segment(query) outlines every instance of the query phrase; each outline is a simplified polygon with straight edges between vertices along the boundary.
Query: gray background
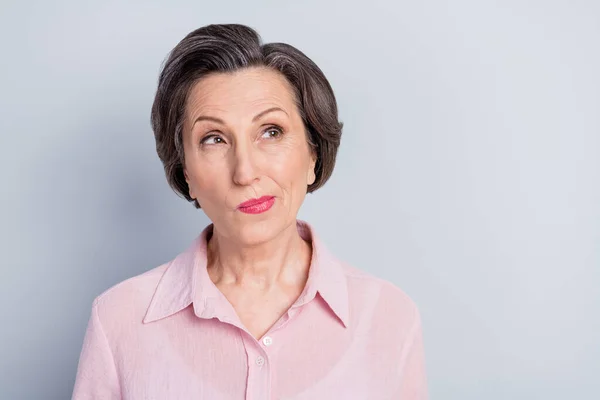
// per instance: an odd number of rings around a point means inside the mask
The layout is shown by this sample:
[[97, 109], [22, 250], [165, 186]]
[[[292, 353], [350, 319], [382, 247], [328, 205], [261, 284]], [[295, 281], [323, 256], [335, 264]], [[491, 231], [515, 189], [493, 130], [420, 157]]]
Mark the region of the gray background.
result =
[[600, 4], [596, 1], [371, 1], [360, 3], [328, 1], [254, 1], [241, 2], [152, 1], [104, 1], [2, 2], [0, 17], [0, 132], [2, 199], [0, 210], [2, 269], [0, 296], [0, 399], [68, 399], [71, 395], [79, 353], [93, 298], [114, 284], [169, 260], [186, 247], [209, 221], [167, 187], [148, 121], [159, 68], [168, 51], [188, 32], [207, 23], [240, 22], [256, 28], [266, 42], [283, 41], [300, 48], [324, 70], [336, 92], [345, 129], [335, 174], [325, 188], [308, 197], [299, 216], [314, 224], [329, 247], [342, 259], [397, 284], [417, 302], [423, 317], [429, 385], [435, 399], [600, 399], [600, 116]]

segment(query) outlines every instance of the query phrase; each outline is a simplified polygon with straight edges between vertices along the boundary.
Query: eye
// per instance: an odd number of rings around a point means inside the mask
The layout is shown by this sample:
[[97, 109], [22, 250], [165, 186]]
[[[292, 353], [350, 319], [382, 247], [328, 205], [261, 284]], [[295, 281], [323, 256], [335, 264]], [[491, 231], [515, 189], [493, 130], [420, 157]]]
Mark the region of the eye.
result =
[[283, 135], [283, 131], [281, 127], [275, 125], [271, 125], [273, 126], [270, 126], [264, 131], [263, 136], [265, 135], [269, 138], [277, 138]]
[[211, 145], [224, 143], [224, 141], [222, 137], [215, 135], [211, 135], [207, 136], [201, 140], [200, 144], [206, 144]]

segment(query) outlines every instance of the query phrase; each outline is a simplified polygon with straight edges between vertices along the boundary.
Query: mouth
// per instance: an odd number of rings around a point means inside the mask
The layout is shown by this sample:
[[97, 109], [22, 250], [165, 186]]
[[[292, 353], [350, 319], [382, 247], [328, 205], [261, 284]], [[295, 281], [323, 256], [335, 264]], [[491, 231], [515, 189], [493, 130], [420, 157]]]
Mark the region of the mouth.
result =
[[275, 196], [263, 196], [256, 199], [252, 199], [244, 202], [238, 205], [237, 209], [242, 212], [249, 214], [256, 214], [265, 212], [271, 208], [275, 201]]

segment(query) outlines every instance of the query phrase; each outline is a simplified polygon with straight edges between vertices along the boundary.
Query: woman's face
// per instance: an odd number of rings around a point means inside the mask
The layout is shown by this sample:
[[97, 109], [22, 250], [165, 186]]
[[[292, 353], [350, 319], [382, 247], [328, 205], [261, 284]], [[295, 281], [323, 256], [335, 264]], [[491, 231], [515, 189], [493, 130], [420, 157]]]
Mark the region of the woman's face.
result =
[[[216, 73], [203, 78], [193, 86], [186, 107], [183, 136], [185, 159], [184, 171], [191, 197], [196, 199], [221, 235], [244, 244], [257, 244], [271, 239], [296, 221], [297, 214], [306, 194], [307, 186], [315, 181], [314, 169], [316, 160], [308, 144], [304, 126], [294, 101], [292, 89], [285, 77], [275, 71], [264, 68], [252, 68], [238, 71], [232, 74]], [[271, 209], [260, 213], [249, 213], [249, 209], [239, 208], [240, 203], [265, 196], [274, 196]]]

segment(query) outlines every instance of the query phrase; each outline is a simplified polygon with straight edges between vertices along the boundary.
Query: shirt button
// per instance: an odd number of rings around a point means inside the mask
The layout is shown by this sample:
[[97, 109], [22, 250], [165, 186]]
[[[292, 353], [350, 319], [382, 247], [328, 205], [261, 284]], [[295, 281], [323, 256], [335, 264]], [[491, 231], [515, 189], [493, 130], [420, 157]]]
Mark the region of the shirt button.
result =
[[263, 344], [266, 346], [270, 346], [273, 342], [272, 338], [268, 336], [264, 338], [263, 339]]
[[256, 362], [257, 365], [261, 366], [263, 365], [265, 361], [263, 357], [262, 356], [258, 356], [260, 357], [257, 357]]

